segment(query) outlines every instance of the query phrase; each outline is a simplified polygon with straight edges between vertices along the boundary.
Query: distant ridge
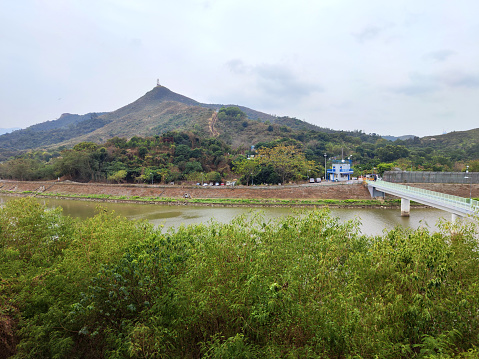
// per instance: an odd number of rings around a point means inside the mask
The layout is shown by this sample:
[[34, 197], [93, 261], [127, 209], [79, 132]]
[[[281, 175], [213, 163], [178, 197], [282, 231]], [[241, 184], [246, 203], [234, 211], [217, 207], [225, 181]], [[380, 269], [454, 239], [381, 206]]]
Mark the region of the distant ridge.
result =
[[21, 129], [17, 127], [13, 127], [15, 128], [0, 128], [0, 135], [12, 132]]
[[67, 113], [62, 114], [57, 120], [52, 120], [30, 126], [28, 129], [39, 132], [42, 131], [46, 131], [55, 129], [66, 128], [84, 121], [92, 119], [105, 114], [105, 112], [101, 112], [99, 113], [88, 113], [84, 115], [80, 115]]
[[[214, 112], [223, 107], [232, 106], [219, 104], [205, 104], [172, 91], [166, 87], [158, 85], [131, 103], [111, 112], [104, 112], [90, 113], [83, 115], [64, 113], [56, 120], [43, 122], [9, 134], [0, 135], [0, 149], [22, 151], [30, 149], [64, 146], [68, 147], [83, 141], [90, 141], [100, 143], [114, 137], [151, 136], [174, 130], [194, 131], [203, 136], [212, 136], [209, 129], [209, 122], [213, 117]], [[242, 106], [232, 105], [239, 108], [246, 114], [249, 120], [248, 131], [240, 126], [218, 123], [219, 136], [228, 143], [238, 145], [244, 144], [249, 145], [251, 141], [279, 137], [278, 133], [270, 130], [266, 132], [267, 127], [272, 125], [285, 126], [294, 130], [333, 131], [313, 125], [295, 118], [274, 116]], [[259, 123], [268, 124], [260, 127]]]
[[24, 150], [38, 148], [43, 148], [69, 140], [94, 130], [105, 125], [105, 123], [97, 113], [90, 113], [85, 115], [80, 115], [64, 114], [57, 120], [49, 121], [31, 126], [25, 129], [12, 132], [0, 136], [0, 148], [11, 150]]
[[403, 140], [403, 141], [406, 140], [411, 139], [418, 136], [410, 135], [404, 135], [402, 136], [397, 136], [399, 137], [393, 136], [381, 136], [382, 138], [390, 141]]

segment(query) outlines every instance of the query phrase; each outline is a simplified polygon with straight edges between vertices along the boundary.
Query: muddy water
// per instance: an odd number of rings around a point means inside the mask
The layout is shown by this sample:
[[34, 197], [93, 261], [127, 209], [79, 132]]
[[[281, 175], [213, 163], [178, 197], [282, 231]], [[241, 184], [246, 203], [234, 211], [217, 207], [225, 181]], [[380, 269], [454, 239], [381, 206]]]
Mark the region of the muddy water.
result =
[[[206, 223], [212, 220], [224, 223], [228, 223], [235, 217], [242, 214], [251, 215], [251, 211], [262, 211], [266, 219], [271, 219], [292, 214], [298, 216], [300, 211], [307, 211], [311, 209], [294, 209], [282, 207], [253, 208], [241, 207], [218, 207], [204, 206], [135, 204], [123, 203], [101, 203], [104, 207], [130, 219], [145, 219], [157, 226], [163, 226], [167, 228], [200, 223]], [[412, 208], [410, 217], [400, 217], [400, 209], [353, 209], [331, 208], [331, 214], [343, 221], [357, 218], [361, 221], [360, 229], [363, 234], [372, 235], [381, 235], [384, 230], [388, 230], [398, 226], [410, 227], [415, 229], [421, 227], [426, 227], [433, 231], [439, 230], [436, 225], [440, 217], [450, 221], [451, 215], [444, 211], [433, 209], [416, 209]], [[37, 199], [51, 207], [62, 207], [65, 215], [82, 218], [92, 217], [95, 213], [96, 208], [99, 204], [95, 202], [69, 200]], [[9, 200], [14, 197], [0, 196], [0, 203]]]

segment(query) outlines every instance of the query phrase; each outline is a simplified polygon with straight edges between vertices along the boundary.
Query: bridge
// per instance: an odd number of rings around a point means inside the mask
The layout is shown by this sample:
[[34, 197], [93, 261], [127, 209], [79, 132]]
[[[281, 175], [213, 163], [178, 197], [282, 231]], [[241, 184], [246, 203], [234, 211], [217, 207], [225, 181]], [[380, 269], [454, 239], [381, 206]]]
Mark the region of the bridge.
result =
[[451, 213], [453, 223], [457, 218], [479, 213], [479, 201], [473, 200], [469, 198], [465, 198], [410, 186], [393, 183], [381, 180], [368, 182], [368, 188], [372, 197], [383, 197], [387, 193], [401, 198], [401, 216], [410, 216], [410, 201], [412, 200], [416, 202], [440, 209]]

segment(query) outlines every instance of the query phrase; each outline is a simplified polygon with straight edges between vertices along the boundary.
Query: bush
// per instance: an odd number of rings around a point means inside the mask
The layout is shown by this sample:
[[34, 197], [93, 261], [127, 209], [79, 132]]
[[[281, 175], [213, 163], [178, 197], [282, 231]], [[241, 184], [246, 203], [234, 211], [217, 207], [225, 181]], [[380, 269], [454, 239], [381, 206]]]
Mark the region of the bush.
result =
[[0, 276], [2, 280], [0, 290], [0, 345], [18, 343], [16, 356], [23, 358], [62, 357], [157, 357], [188, 358], [264, 358], [291, 357], [318, 358], [471, 358], [476, 356], [479, 343], [479, 251], [476, 222], [459, 226], [443, 222], [440, 233], [431, 233], [423, 229], [412, 231], [398, 228], [376, 237], [361, 236], [357, 221], [342, 223], [327, 211], [299, 212], [288, 217], [267, 221], [258, 212], [238, 217], [228, 224], [212, 223], [179, 228], [162, 233], [143, 222], [130, 221], [100, 209], [96, 217], [83, 221], [73, 221], [37, 204], [34, 199], [8, 202], [0, 211]]

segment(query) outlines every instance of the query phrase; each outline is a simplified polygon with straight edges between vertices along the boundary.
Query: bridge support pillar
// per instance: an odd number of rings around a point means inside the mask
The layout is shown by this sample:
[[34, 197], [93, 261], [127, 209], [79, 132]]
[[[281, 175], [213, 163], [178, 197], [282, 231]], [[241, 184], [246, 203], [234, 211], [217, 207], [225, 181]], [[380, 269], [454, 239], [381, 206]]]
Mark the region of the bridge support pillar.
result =
[[401, 216], [404, 217], [409, 217], [410, 215], [410, 201], [409, 199], [401, 198]]

